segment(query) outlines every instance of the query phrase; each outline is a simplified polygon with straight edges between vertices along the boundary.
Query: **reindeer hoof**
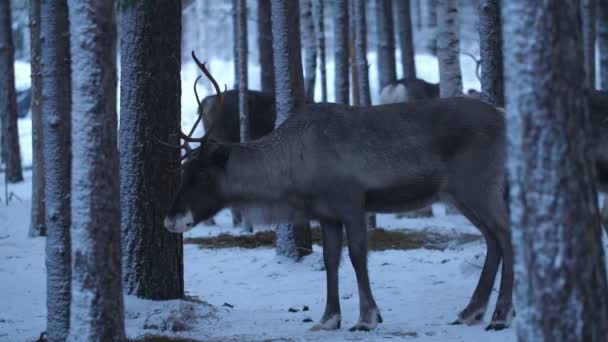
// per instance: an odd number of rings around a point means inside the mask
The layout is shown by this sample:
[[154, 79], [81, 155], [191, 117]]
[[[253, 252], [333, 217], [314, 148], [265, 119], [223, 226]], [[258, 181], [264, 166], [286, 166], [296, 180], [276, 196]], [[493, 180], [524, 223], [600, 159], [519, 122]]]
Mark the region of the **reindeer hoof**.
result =
[[502, 308], [498, 308], [498, 306], [493, 315], [491, 323], [486, 327], [486, 330], [493, 330], [497, 331], [505, 329], [509, 327], [515, 314], [514, 315], [514, 311], [512, 307]]
[[341, 324], [341, 316], [338, 314], [336, 314], [327, 319], [323, 318], [320, 323], [319, 323], [315, 325], [310, 329], [311, 331], [332, 330], [336, 330], [340, 328]]
[[377, 324], [374, 325], [374, 324], [362, 322], [359, 322], [354, 326], [349, 329], [349, 331], [353, 332], [354, 331], [369, 331], [374, 330], [377, 326]]
[[503, 323], [496, 323], [492, 322], [484, 329], [487, 331], [493, 330], [495, 331], [499, 331], [505, 329], [509, 327], [507, 324]]
[[461, 312], [456, 320], [451, 323], [451, 325], [473, 325], [479, 323], [483, 319], [485, 312], [485, 308], [481, 308], [476, 310], [470, 310], [467, 308]]
[[369, 321], [365, 321], [361, 319], [357, 322], [357, 324], [350, 328], [349, 331], [369, 331], [374, 330], [377, 326], [378, 324], [383, 322], [383, 320], [378, 310], [376, 309], [370, 313], [368, 317], [372, 317]]

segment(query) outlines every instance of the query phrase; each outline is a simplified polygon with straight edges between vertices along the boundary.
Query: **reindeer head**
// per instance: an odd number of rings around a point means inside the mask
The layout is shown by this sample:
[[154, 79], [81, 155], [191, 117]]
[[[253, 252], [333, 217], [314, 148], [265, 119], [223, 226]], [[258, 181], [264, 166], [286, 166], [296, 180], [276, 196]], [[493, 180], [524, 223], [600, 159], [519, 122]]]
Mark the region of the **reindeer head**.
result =
[[[213, 127], [209, 127], [202, 138], [192, 138], [193, 134], [202, 117], [200, 99], [196, 90], [196, 85], [200, 77], [195, 80], [194, 88], [199, 110], [199, 116], [189, 134], [180, 131], [180, 137], [184, 142], [180, 147], [185, 150], [180, 169], [182, 174], [180, 187], [169, 211], [164, 220], [165, 228], [172, 232], [181, 233], [191, 229], [198, 223], [212, 217], [224, 207], [224, 200], [222, 196], [221, 187], [225, 172], [225, 168], [229, 155], [229, 149], [227, 145], [213, 140], [208, 136]], [[223, 100], [218, 84], [206, 68], [205, 64], [200, 62], [192, 51], [192, 57], [203, 72], [213, 84], [220, 99], [220, 106]], [[201, 145], [192, 150], [189, 145], [192, 141]]]

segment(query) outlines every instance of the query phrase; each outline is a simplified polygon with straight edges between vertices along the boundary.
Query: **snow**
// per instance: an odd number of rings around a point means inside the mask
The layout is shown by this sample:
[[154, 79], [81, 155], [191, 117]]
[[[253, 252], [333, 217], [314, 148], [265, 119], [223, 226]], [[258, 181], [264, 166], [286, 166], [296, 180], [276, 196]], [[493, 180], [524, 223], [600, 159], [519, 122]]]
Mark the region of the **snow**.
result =
[[[127, 333], [129, 337], [166, 334], [197, 339], [248, 341], [280, 338], [307, 341], [409, 339], [415, 338], [421, 341], [514, 341], [514, 328], [499, 332], [486, 332], [483, 324], [472, 326], [453, 326], [448, 324], [467, 303], [479, 276], [485, 248], [481, 240], [442, 251], [421, 249], [405, 251], [394, 250], [370, 253], [369, 265], [372, 288], [385, 321], [372, 333], [346, 331], [359, 318], [356, 281], [347, 250], [343, 251], [340, 273], [342, 316], [342, 329], [335, 331], [308, 332], [314, 323], [302, 322], [309, 318], [316, 322], [323, 314], [325, 299], [325, 274], [322, 270], [322, 249], [314, 246], [314, 253], [299, 264], [277, 256], [273, 248], [245, 249], [203, 249], [191, 244], [185, 245], [184, 252], [186, 300], [161, 302], [143, 300], [125, 295], [125, 310]], [[27, 172], [25, 182], [9, 187], [20, 198], [0, 207], [0, 300], [0, 341], [26, 341], [35, 339], [45, 328], [46, 322], [44, 246], [44, 238], [28, 238], [31, 174]], [[398, 219], [393, 215], [378, 215], [379, 224], [388, 229], [428, 229], [446, 234], [477, 232], [466, 219], [458, 215], [448, 215], [430, 218]], [[218, 217], [218, 227], [196, 227], [186, 237], [216, 235], [222, 232], [245, 233], [230, 227], [230, 213], [224, 210]], [[495, 298], [492, 297], [486, 318], [488, 322]], [[290, 307], [299, 311], [292, 313]]]

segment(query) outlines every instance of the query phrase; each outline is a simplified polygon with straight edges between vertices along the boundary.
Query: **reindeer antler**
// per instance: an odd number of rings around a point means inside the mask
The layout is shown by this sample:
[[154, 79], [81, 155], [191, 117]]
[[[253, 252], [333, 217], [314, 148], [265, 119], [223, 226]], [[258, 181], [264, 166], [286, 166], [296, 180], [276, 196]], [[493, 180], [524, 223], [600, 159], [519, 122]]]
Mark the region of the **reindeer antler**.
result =
[[[187, 160], [181, 164], [180, 169], [196, 158], [197, 155], [188, 144], [192, 142], [203, 143], [208, 139], [209, 135], [213, 128], [214, 127], [209, 127], [201, 138], [194, 138], [192, 137], [197, 127], [202, 119], [203, 114], [201, 101], [197, 89], [197, 84], [202, 76], [198, 76], [195, 81], [193, 88], [198, 107], [197, 106], [198, 117], [188, 134], [184, 133], [180, 127], [179, 135], [180, 139], [184, 141], [184, 143], [178, 146], [173, 145], [159, 140], [159, 143], [171, 147], [184, 149], [186, 153], [181, 158], [182, 161]], [[192, 50], [192, 56], [197, 66], [201, 69], [203, 73], [212, 83], [220, 100], [220, 107], [223, 103], [223, 96], [217, 82], [206, 67], [206, 63], [201, 63]]]
[[480, 66], [481, 68], [481, 59], [477, 59], [474, 55], [468, 52], [460, 52], [463, 54], [471, 58], [476, 64], [476, 76], [481, 83]]

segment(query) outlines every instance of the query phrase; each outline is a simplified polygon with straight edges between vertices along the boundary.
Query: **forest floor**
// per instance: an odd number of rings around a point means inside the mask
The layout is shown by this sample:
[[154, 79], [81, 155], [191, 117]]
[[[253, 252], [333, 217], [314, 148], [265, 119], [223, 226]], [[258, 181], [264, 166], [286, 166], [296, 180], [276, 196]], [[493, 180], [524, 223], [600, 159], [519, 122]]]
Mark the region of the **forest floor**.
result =
[[[359, 316], [356, 280], [345, 248], [340, 271], [340, 290], [343, 318], [342, 330], [330, 332], [310, 332], [309, 328], [322, 316], [325, 300], [325, 274], [322, 261], [322, 248], [315, 243], [312, 254], [297, 263], [277, 256], [273, 248], [274, 234], [263, 227], [257, 227], [253, 234], [231, 227], [230, 212], [222, 211], [217, 218], [218, 226], [200, 226], [185, 235], [184, 255], [186, 299], [162, 302], [146, 301], [125, 295], [125, 316], [128, 336], [136, 341], [210, 341], [371, 341], [388, 340], [449, 341], [514, 341], [514, 328], [498, 332], [485, 332], [485, 324], [470, 326], [454, 326], [449, 324], [466, 304], [476, 284], [483, 261], [485, 246], [478, 233], [465, 218], [459, 215], [441, 215], [442, 207], [435, 207], [438, 216], [426, 218], [398, 218], [394, 215], [378, 215], [378, 224], [384, 228], [370, 233], [371, 248], [369, 265], [372, 287], [385, 322], [372, 332], [348, 332], [347, 328], [354, 324]], [[31, 178], [28, 171], [25, 183], [10, 186], [8, 190], [18, 195], [9, 204], [0, 206], [0, 341], [34, 341], [46, 327], [44, 238], [28, 238]], [[484, 323], [488, 322], [495, 299], [495, 292]], [[315, 242], [319, 242], [318, 231], [313, 228]]]

